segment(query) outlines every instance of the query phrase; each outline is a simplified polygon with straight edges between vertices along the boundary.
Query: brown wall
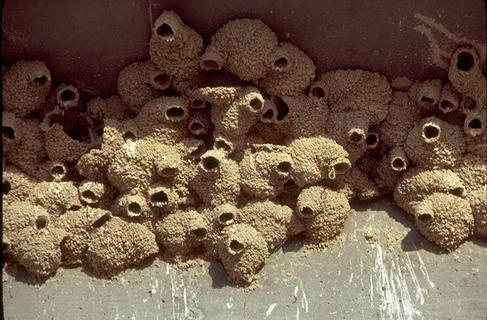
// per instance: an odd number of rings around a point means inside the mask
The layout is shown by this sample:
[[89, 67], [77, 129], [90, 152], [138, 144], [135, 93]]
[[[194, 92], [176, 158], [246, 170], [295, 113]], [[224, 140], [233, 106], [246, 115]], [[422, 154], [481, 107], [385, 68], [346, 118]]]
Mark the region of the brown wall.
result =
[[419, 23], [414, 17], [415, 12], [431, 17], [457, 35], [485, 42], [485, 27], [486, 23], [484, 1], [480, 0], [320, 0], [255, 1], [241, 0], [198, 1], [194, 0], [42, 0], [7, 0], [3, 9], [3, 61], [8, 64], [15, 60], [37, 58], [47, 61], [53, 72], [60, 80], [81, 82], [86, 86], [96, 89], [98, 94], [107, 95], [114, 92], [118, 70], [132, 61], [147, 58], [147, 43], [150, 36], [150, 18], [155, 19], [162, 9], [173, 9], [182, 16], [183, 20], [207, 38], [228, 19], [240, 17], [258, 17], [276, 31], [280, 39], [291, 41], [306, 51], [322, 71], [337, 68], [362, 67], [382, 72], [391, 78], [401, 75], [419, 79], [434, 76], [444, 76], [443, 71], [431, 63], [428, 40], [412, 28]]

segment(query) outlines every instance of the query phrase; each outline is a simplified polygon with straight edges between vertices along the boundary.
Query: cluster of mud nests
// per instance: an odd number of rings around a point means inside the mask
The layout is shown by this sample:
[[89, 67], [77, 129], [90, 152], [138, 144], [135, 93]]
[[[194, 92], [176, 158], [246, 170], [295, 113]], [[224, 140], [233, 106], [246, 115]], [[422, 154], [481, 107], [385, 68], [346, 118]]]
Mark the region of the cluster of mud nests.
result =
[[[181, 261], [203, 258], [221, 261], [232, 280], [243, 285], [254, 282], [267, 257], [291, 237], [300, 233], [309, 247], [322, 248], [330, 244], [341, 232], [348, 215], [351, 199], [366, 200], [390, 193], [399, 207], [412, 218], [421, 234], [447, 251], [454, 250], [469, 237], [487, 237], [486, 102], [484, 46], [470, 42], [460, 43], [449, 54], [448, 78], [415, 82], [405, 79], [390, 82], [384, 75], [365, 70], [334, 70], [319, 74], [308, 55], [291, 43], [279, 41], [273, 31], [258, 19], [238, 19], [227, 22], [209, 40], [209, 45], [174, 13], [166, 10], [154, 22], [150, 44], [150, 60], [131, 63], [118, 74], [118, 96], [94, 97], [70, 83], [58, 83], [42, 61], [19, 61], [2, 69], [3, 117], [3, 253], [10, 262], [21, 265], [36, 278], [44, 279], [54, 275], [58, 268], [84, 265], [98, 275], [110, 277], [159, 254]], [[231, 85], [204, 85], [205, 78], [225, 73], [238, 81]]]

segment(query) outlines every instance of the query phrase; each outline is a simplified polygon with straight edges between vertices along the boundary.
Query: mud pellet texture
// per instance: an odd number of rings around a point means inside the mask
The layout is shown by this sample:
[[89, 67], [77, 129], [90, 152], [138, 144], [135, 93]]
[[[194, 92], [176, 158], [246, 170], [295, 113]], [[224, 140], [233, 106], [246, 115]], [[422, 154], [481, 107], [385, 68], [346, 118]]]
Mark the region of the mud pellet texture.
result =
[[[144, 266], [154, 258], [188, 265], [201, 259], [220, 262], [235, 285], [254, 286], [269, 256], [292, 238], [313, 249], [324, 249], [339, 242], [353, 201], [366, 201], [389, 194], [424, 237], [446, 252], [455, 250], [471, 237], [487, 238], [485, 54], [477, 44], [462, 42], [441, 54], [450, 59], [444, 78], [395, 79], [390, 83], [387, 76], [366, 68], [319, 70], [303, 48], [279, 38], [271, 28], [258, 19], [241, 17], [225, 22], [206, 40], [174, 11], [164, 11], [153, 20], [146, 60], [132, 61], [120, 67], [117, 93], [111, 96], [95, 97], [77, 83], [61, 82], [44, 61], [18, 61], [2, 68], [3, 218], [2, 250], [9, 263], [21, 265], [35, 278], [42, 281], [55, 275], [59, 268], [80, 266], [98, 277], [112, 278], [130, 268]], [[229, 83], [210, 80], [221, 76], [232, 79]]]

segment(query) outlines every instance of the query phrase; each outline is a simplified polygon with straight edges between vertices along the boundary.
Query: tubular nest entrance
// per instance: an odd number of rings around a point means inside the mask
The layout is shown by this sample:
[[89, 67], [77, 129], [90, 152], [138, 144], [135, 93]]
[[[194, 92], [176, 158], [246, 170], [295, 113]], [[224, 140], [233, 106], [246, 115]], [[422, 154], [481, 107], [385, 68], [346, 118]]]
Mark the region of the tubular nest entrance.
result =
[[157, 28], [157, 34], [162, 38], [166, 39], [170, 39], [174, 36], [174, 32], [172, 28], [169, 24], [165, 23], [164, 23]]

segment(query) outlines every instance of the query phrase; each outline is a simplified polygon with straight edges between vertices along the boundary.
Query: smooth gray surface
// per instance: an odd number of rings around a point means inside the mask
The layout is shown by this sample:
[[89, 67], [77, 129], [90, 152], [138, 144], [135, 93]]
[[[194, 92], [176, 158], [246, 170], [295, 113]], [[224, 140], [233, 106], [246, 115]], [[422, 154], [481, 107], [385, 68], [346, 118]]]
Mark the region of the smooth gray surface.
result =
[[[126, 271], [118, 281], [95, 279], [78, 270], [64, 270], [40, 288], [10, 279], [3, 283], [5, 319], [483, 319], [487, 317], [487, 253], [485, 241], [467, 242], [452, 254], [441, 254], [412, 229], [410, 221], [385, 199], [371, 203], [358, 204], [356, 212], [347, 221], [345, 242], [322, 252], [307, 252], [295, 241], [271, 256], [263, 270], [259, 288], [249, 292], [241, 288], [232, 287], [218, 264], [211, 264], [209, 273], [204, 269], [182, 272], [161, 261], [156, 261], [147, 269]], [[400, 234], [402, 239], [389, 248], [384, 233], [389, 228], [392, 234]], [[377, 242], [365, 241], [364, 232], [370, 227], [381, 235]]]

